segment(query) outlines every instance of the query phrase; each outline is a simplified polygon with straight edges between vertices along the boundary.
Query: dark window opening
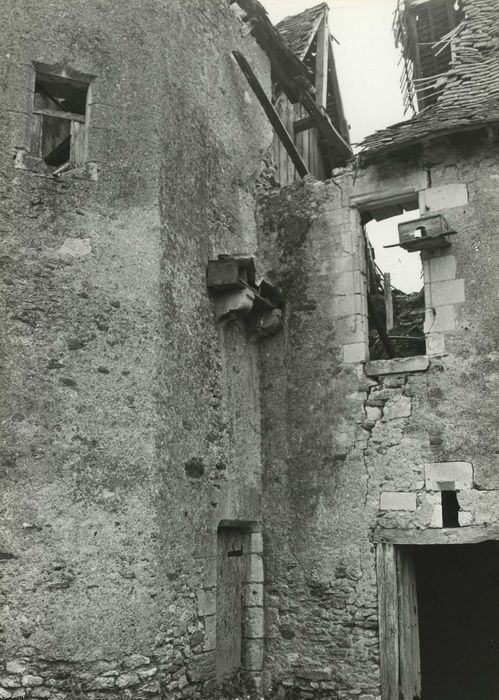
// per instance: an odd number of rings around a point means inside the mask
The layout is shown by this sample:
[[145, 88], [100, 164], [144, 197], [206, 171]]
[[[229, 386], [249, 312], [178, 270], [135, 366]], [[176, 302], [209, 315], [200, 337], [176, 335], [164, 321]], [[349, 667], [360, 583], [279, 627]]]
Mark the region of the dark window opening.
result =
[[440, 545], [418, 546], [413, 548], [415, 559], [421, 664], [422, 700], [495, 700], [499, 695], [499, 542], [489, 541], [484, 543], [467, 545]]
[[441, 491], [442, 517], [442, 521], [443, 527], [459, 527], [459, 505], [456, 492], [452, 490], [452, 491]]
[[370, 355], [371, 360], [395, 357], [406, 357], [425, 354], [424, 317], [425, 312], [423, 271], [420, 253], [410, 253], [395, 245], [399, 243], [398, 223], [415, 218], [414, 211], [417, 207], [417, 197], [399, 202], [373, 205], [361, 213], [365, 231]]
[[34, 93], [31, 147], [31, 154], [42, 159], [49, 166], [56, 168], [63, 166], [75, 167], [83, 164], [87, 96], [89, 83], [37, 72]]

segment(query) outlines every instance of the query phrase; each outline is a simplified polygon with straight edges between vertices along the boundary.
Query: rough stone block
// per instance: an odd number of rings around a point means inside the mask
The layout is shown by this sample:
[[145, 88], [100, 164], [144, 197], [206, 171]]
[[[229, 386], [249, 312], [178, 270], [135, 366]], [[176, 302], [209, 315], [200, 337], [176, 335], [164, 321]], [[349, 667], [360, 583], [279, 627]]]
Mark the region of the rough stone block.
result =
[[376, 406], [366, 406], [366, 417], [368, 421], [376, 421], [382, 418], [383, 414], [383, 408]]
[[430, 295], [429, 304], [434, 307], [445, 306], [463, 302], [465, 301], [464, 279], [456, 279], [433, 283], [430, 286]]
[[386, 360], [379, 360], [371, 361], [366, 363], [365, 371], [368, 376], [378, 376], [388, 374], [397, 374], [407, 372], [424, 371], [428, 369], [429, 363], [428, 357], [424, 355], [420, 356], [397, 358]]
[[384, 420], [390, 420], [400, 418], [409, 417], [411, 414], [411, 397], [400, 395], [391, 399], [385, 404], [384, 411]]
[[350, 343], [343, 346], [343, 356], [344, 362], [349, 364], [354, 363], [363, 362], [367, 360], [368, 356], [368, 345], [364, 342], [359, 343]]
[[445, 336], [440, 333], [430, 333], [426, 339], [426, 354], [429, 356], [442, 355], [445, 351]]
[[427, 260], [428, 278], [428, 282], [432, 284], [439, 281], [451, 280], [456, 278], [456, 259], [454, 255], [439, 255], [441, 256], [431, 257]]
[[440, 306], [426, 310], [425, 315], [424, 330], [425, 334], [433, 332], [442, 332], [455, 330], [456, 326], [456, 322], [454, 306], [451, 305], [447, 306]]
[[7, 672], [10, 673], [17, 674], [21, 674], [26, 672], [26, 666], [23, 664], [17, 661], [10, 661], [8, 662], [7, 662], [5, 667]]
[[416, 503], [416, 492], [382, 492], [380, 498], [380, 510], [410, 511], [416, 511], [417, 506]]
[[122, 674], [116, 679], [115, 684], [120, 688], [127, 688], [136, 685], [141, 681], [137, 673], [132, 672], [130, 673]]
[[22, 675], [21, 681], [23, 686], [27, 686], [29, 687], [34, 686], [38, 686], [43, 684], [43, 677], [27, 674], [23, 676]]
[[419, 198], [420, 210], [425, 213], [439, 211], [451, 208], [464, 206], [468, 204], [468, 193], [466, 184], [455, 183], [427, 189], [420, 192]]
[[[471, 489], [473, 486], [473, 468], [471, 464], [467, 462], [444, 462], [440, 463], [429, 463], [424, 465], [425, 473], [425, 488], [430, 491], [453, 490], [448, 488], [449, 482], [454, 482], [454, 490]], [[447, 484], [443, 489], [441, 484]]]

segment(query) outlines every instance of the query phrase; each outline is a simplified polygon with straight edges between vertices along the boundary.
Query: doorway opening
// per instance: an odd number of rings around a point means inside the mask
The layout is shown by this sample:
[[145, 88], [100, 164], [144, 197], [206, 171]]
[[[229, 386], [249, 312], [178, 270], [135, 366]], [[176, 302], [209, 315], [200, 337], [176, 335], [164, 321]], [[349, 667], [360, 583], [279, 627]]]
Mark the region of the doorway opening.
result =
[[235, 697], [243, 692], [256, 692], [259, 687], [263, 662], [263, 564], [262, 553], [263, 549], [262, 536], [256, 523], [233, 521], [221, 521], [217, 531], [217, 578], [216, 601], [216, 681], [221, 691], [231, 697]]
[[[496, 700], [499, 696], [499, 540], [483, 540], [483, 531], [471, 533], [472, 528], [461, 528], [460, 532], [447, 528], [439, 532], [421, 532], [424, 542], [420, 544], [393, 544], [380, 541], [376, 546], [378, 594], [382, 700]], [[468, 539], [464, 544], [443, 544], [452, 532], [461, 533]], [[469, 543], [472, 536], [478, 537], [475, 543]], [[432, 538], [439, 541], [427, 543]]]
[[494, 700], [499, 697], [499, 542], [491, 541], [483, 543], [466, 545], [434, 545], [414, 547], [417, 593], [421, 662], [422, 700]]

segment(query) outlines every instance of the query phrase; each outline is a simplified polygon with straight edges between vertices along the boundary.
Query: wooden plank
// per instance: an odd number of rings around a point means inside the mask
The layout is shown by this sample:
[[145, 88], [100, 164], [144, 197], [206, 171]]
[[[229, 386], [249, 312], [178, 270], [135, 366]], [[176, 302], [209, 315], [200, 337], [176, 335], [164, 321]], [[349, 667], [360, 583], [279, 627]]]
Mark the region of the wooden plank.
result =
[[309, 140], [310, 129], [307, 131], [301, 132], [300, 137], [301, 137], [302, 145], [300, 152], [309, 172], [311, 172], [310, 163]]
[[33, 110], [33, 113], [63, 119], [85, 123], [85, 116], [78, 114], [69, 112], [54, 110], [56, 109], [43, 108], [45, 109], [39, 109]]
[[307, 168], [296, 148], [294, 143], [271, 102], [267, 96], [257, 77], [245, 57], [239, 51], [232, 51], [233, 55], [260, 103], [286, 150], [300, 176], [303, 177], [309, 173]]
[[399, 700], [399, 652], [397, 596], [397, 573], [394, 547], [389, 544], [377, 544], [376, 549], [378, 600], [379, 633], [382, 700]]
[[417, 546], [422, 545], [445, 544], [471, 544], [483, 542], [491, 540], [499, 540], [499, 525], [482, 525], [457, 528], [429, 528], [425, 530], [411, 530], [380, 528], [376, 529], [372, 532], [371, 539], [374, 543], [379, 543], [403, 545], [413, 545]]
[[413, 700], [421, 697], [421, 669], [418, 610], [415, 563], [412, 548], [396, 547], [396, 553], [398, 600], [399, 646], [399, 666], [400, 700]]
[[78, 122], [72, 121], [71, 124], [71, 135], [70, 158], [70, 163], [71, 167], [77, 167], [83, 165], [85, 160], [85, 125]]
[[328, 50], [328, 79], [330, 80], [337, 112], [339, 117], [339, 132], [347, 143], [350, 144], [350, 138], [348, 124], [344, 114], [344, 109], [338, 81], [334, 57], [334, 54], [331, 41], [329, 41]]
[[31, 143], [30, 152], [32, 156], [40, 158], [42, 157], [42, 140], [43, 120], [43, 116], [35, 113], [32, 116]]
[[316, 103], [320, 106], [326, 108], [327, 103], [328, 60], [329, 36], [329, 31], [327, 19], [327, 10], [325, 10], [323, 18], [319, 26], [317, 34], [317, 42], [315, 79]]

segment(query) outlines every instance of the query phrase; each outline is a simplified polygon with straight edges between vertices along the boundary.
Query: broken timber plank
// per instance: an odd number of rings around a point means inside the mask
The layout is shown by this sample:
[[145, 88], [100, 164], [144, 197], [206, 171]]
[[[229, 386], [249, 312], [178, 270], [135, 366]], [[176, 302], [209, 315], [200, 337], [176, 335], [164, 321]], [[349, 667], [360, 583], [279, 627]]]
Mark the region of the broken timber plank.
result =
[[232, 53], [235, 59], [260, 103], [292, 161], [299, 175], [303, 177], [309, 174], [309, 171], [279, 116], [247, 60], [239, 51], [233, 51]]

